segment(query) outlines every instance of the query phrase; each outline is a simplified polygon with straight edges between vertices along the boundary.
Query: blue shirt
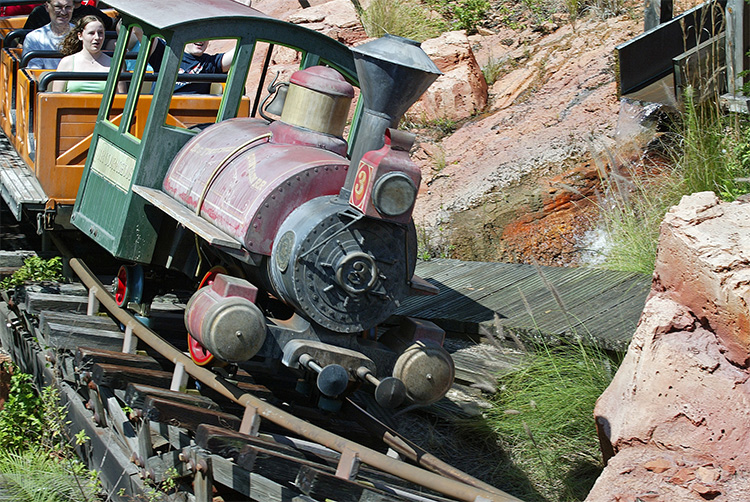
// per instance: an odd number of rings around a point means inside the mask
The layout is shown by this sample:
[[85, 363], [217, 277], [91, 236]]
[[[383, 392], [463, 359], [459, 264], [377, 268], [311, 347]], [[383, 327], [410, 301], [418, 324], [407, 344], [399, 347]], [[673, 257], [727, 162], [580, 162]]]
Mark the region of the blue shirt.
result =
[[[46, 25], [30, 32], [25, 37], [23, 45], [22, 56], [33, 50], [60, 51], [59, 45], [66, 35], [58, 36], [52, 32], [50, 24]], [[35, 58], [30, 60], [28, 64], [28, 68], [48, 69], [56, 69], [62, 56], [57, 58]]]

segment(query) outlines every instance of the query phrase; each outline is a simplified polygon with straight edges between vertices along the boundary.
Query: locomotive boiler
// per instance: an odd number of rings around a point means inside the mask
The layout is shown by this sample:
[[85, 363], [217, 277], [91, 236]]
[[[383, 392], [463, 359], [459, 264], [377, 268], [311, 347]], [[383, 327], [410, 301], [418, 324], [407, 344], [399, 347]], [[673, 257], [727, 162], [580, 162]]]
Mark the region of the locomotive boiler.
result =
[[[116, 301], [146, 315], [151, 296], [148, 281], [162, 270], [174, 270], [203, 281], [188, 302], [185, 313], [190, 355], [197, 364], [231, 363], [240, 367], [251, 359], [272, 369], [279, 361], [308, 380], [323, 404], [361, 386], [372, 386], [379, 403], [393, 408], [405, 400], [424, 405], [443, 397], [455, 377], [452, 359], [442, 347], [444, 332], [432, 323], [409, 318], [386, 329], [382, 327], [408, 295], [430, 293], [434, 288], [415, 276], [417, 237], [411, 216], [420, 183], [420, 171], [408, 156], [414, 136], [396, 129], [403, 114], [441, 73], [416, 42], [389, 35], [344, 52], [330, 41], [317, 48], [322, 64], [306, 66], [292, 74], [287, 85], [273, 87], [284, 102], [280, 112], [263, 112], [279, 116], [278, 120], [231, 116], [225, 104], [216, 123], [202, 129], [176, 132], [154, 104], [139, 142], [115, 142], [113, 129], [125, 130], [128, 124], [113, 124], [100, 114], [71, 221], [117, 257], [132, 262], [117, 273]], [[154, 103], [171, 95], [170, 62], [193, 35], [174, 30], [154, 90]], [[240, 29], [235, 66], [250, 63], [242, 45], [275, 36], [259, 31]], [[246, 70], [232, 68], [226, 86], [224, 101], [240, 95]], [[347, 57], [352, 57], [361, 98], [350, 124], [352, 102], [357, 92], [345, 75]], [[354, 128], [352, 145], [343, 138], [346, 127]]]

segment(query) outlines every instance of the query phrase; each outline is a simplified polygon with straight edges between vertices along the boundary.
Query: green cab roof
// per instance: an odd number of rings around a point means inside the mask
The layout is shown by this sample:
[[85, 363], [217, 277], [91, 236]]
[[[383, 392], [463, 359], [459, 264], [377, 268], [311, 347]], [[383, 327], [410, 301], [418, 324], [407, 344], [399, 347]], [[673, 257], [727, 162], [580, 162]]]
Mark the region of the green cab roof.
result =
[[121, 14], [130, 16], [139, 19], [160, 30], [168, 30], [185, 23], [204, 22], [211, 22], [221, 18], [229, 18], [237, 20], [245, 18], [268, 18], [269, 16], [253, 8], [234, 0], [181, 0], [173, 2], [155, 2], [151, 0], [107, 0], [107, 5], [116, 10]]

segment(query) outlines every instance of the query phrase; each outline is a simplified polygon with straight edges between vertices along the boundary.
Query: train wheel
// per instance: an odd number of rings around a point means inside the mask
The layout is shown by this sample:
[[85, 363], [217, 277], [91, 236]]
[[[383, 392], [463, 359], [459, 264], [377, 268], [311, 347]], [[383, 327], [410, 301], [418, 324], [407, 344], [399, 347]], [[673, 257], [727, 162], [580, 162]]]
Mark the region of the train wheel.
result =
[[118, 307], [126, 307], [129, 302], [141, 303], [142, 299], [144, 286], [144, 276], [143, 269], [140, 265], [128, 266], [122, 265], [119, 269], [115, 281], [115, 299]]
[[213, 361], [214, 357], [213, 355], [188, 333], [188, 345], [190, 356], [194, 363], [200, 366], [204, 366], [207, 365]]
[[[191, 358], [197, 365], [202, 366], [208, 365], [210, 363], [214, 360], [214, 356], [199, 342], [188, 333], [188, 345]], [[199, 285], [199, 289], [211, 285], [214, 281], [217, 275], [226, 273], [226, 269], [220, 266], [217, 266], [210, 269], [205, 275]]]
[[221, 266], [215, 266], [208, 271], [204, 276], [202, 280], [199, 285], [198, 289], [211, 285], [219, 274], [226, 274], [227, 272], [225, 268]]
[[128, 291], [127, 287], [128, 283], [128, 273], [127, 269], [124, 265], [119, 268], [115, 281], [115, 294], [114, 296], [118, 307], [123, 307], [127, 303], [128, 295]]

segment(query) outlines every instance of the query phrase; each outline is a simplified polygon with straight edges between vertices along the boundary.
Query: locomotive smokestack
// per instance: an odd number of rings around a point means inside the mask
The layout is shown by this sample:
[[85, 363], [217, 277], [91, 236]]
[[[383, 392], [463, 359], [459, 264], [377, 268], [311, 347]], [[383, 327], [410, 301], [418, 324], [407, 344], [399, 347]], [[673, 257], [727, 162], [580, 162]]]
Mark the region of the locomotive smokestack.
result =
[[419, 42], [392, 35], [385, 36], [352, 49], [358, 74], [363, 102], [362, 115], [357, 133], [357, 140], [352, 151], [350, 167], [344, 186], [341, 192], [342, 198], [348, 199], [353, 185], [358, 165], [364, 153], [381, 148], [384, 144], [384, 135], [387, 128], [396, 128], [403, 115], [408, 109], [442, 73], [422, 49]]

